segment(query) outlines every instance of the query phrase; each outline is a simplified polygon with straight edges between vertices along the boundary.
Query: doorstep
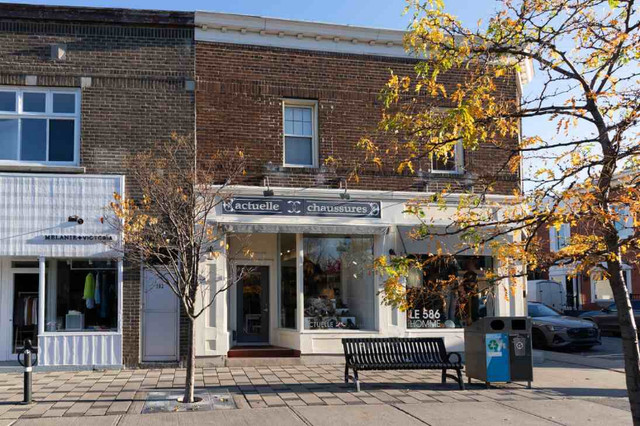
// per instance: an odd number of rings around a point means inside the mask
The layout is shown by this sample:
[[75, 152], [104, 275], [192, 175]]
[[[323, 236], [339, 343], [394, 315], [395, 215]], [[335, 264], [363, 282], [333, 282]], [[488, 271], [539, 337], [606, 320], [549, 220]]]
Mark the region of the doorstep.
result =
[[300, 351], [293, 349], [274, 346], [237, 346], [230, 349], [227, 354], [226, 365], [236, 367], [246, 367], [278, 365], [301, 365], [300, 355]]
[[227, 356], [229, 358], [300, 358], [300, 351], [293, 349], [275, 346], [235, 346], [228, 351]]

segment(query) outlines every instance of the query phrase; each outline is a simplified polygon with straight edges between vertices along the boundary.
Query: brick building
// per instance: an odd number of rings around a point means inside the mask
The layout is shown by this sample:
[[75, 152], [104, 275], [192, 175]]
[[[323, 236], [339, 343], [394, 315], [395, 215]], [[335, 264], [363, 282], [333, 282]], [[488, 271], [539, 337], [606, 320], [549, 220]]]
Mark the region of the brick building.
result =
[[[382, 110], [377, 98], [392, 69], [398, 74], [411, 73], [414, 61], [402, 48], [403, 31], [387, 30], [203, 12], [194, 13], [36, 6], [1, 4], [0, 9], [0, 283], [0, 360], [10, 360], [25, 338], [37, 339], [43, 365], [105, 366], [178, 361], [184, 352], [178, 300], [165, 288], [162, 292], [152, 276], [126, 264], [112, 246], [120, 240], [101, 218], [114, 192], [137, 194], [127, 178], [124, 157], [175, 133], [196, 136], [199, 159], [206, 162], [217, 150], [242, 149], [248, 162], [246, 181], [230, 189], [232, 198], [220, 206], [212, 220], [224, 227], [228, 244], [222, 254], [202, 264], [212, 289], [237, 281], [238, 271], [248, 271], [197, 323], [197, 354], [204, 363], [226, 362], [226, 358], [247, 353], [246, 346], [278, 346], [256, 352], [314, 359], [341, 353], [340, 338], [346, 335], [373, 336], [444, 336], [448, 346], [460, 348], [463, 336], [456, 298], [452, 293], [444, 303], [404, 313], [382, 305], [378, 291], [382, 280], [371, 271], [374, 257], [392, 253], [425, 256], [436, 251], [436, 242], [415, 241], [408, 236], [418, 219], [404, 213], [407, 202], [448, 186], [471, 189], [486, 176], [493, 176], [508, 151], [486, 146], [470, 153], [457, 148], [454, 159], [446, 164], [421, 163], [415, 176], [395, 173], [392, 160], [380, 171], [364, 170], [360, 183], [345, 182], [349, 166], [363, 154], [354, 146], [362, 136], [374, 134]], [[525, 313], [522, 293], [507, 299], [505, 282], [478, 302], [476, 315], [517, 315]], [[489, 251], [459, 256], [451, 266], [459, 276], [474, 276], [482, 287], [484, 270], [495, 265]], [[494, 186], [493, 200], [505, 200], [520, 183], [519, 173], [502, 172]], [[531, 74], [527, 66], [522, 74], [502, 80], [504, 97], [516, 100]], [[447, 208], [425, 207], [435, 226], [447, 226], [458, 202], [454, 193]], [[439, 240], [439, 246], [452, 251], [460, 241], [453, 238]], [[447, 74], [447, 85], [455, 85], [463, 70]], [[409, 278], [408, 285], [422, 285], [423, 273]], [[253, 257], [242, 255], [243, 245], [252, 247]]]
[[[579, 311], [599, 309], [614, 304], [613, 296], [608, 279], [604, 277], [599, 267], [584, 273], [574, 274], [574, 265], [564, 264], [550, 266], [547, 270], [533, 271], [529, 274], [528, 287], [529, 300], [535, 300], [543, 302], [559, 310], [565, 311]], [[540, 230], [537, 235], [543, 250], [547, 253], [555, 253], [568, 245], [573, 235], [587, 235], [600, 234], [599, 226], [584, 220], [573, 225], [564, 222], [559, 229], [547, 226]], [[630, 250], [623, 254], [623, 269], [628, 291], [633, 299], [640, 299], [640, 269], [636, 259], [638, 254]], [[622, 209], [620, 219], [616, 225], [620, 238], [628, 238], [633, 232], [633, 219], [628, 213], [628, 209]], [[617, 178], [626, 178], [631, 175], [628, 171], [620, 173]], [[554, 281], [559, 285], [552, 285], [547, 281]]]
[[[392, 68], [397, 75], [412, 74], [415, 60], [402, 49], [403, 31], [397, 31], [204, 12], [195, 12], [197, 94], [196, 98], [198, 150], [202, 162], [222, 147], [242, 148], [249, 161], [246, 182], [229, 190], [233, 198], [219, 208], [215, 219], [227, 229], [228, 251], [205, 266], [213, 285], [221, 286], [238, 276], [238, 271], [252, 271], [215, 304], [215, 312], [199, 321], [197, 354], [203, 362], [219, 362], [227, 357], [268, 355], [270, 350], [246, 350], [246, 346], [269, 345], [281, 348], [272, 354], [323, 360], [342, 352], [340, 340], [342, 336], [444, 336], [448, 346], [460, 349], [463, 337], [454, 294], [439, 305], [403, 313], [382, 304], [378, 293], [382, 280], [370, 271], [373, 258], [392, 253], [425, 256], [436, 251], [436, 241], [414, 241], [409, 235], [418, 219], [403, 213], [407, 200], [425, 196], [446, 186], [469, 189], [488, 175], [493, 175], [509, 151], [485, 146], [473, 152], [456, 151], [455, 160], [445, 166], [422, 162], [416, 175], [395, 173], [393, 159], [388, 158], [382, 171], [364, 171], [359, 182], [345, 183], [349, 165], [363, 155], [355, 145], [362, 136], [374, 135], [382, 113], [378, 95]], [[478, 315], [512, 315], [525, 313], [521, 291], [506, 302], [503, 284], [479, 301]], [[453, 267], [459, 276], [474, 276], [483, 287], [483, 270], [494, 265], [489, 251], [475, 255], [458, 256]], [[506, 199], [520, 183], [518, 172], [500, 174], [492, 199]], [[445, 211], [429, 205], [425, 209], [435, 225], [446, 226], [458, 198], [453, 195]], [[502, 82], [504, 98], [517, 99], [528, 76], [524, 73]], [[447, 74], [446, 86], [453, 86], [464, 77], [461, 70]], [[454, 238], [438, 241], [445, 249], [454, 250], [459, 242]], [[408, 284], [421, 285], [423, 277], [418, 273]], [[251, 247], [251, 257], [243, 255], [243, 246]], [[443, 99], [435, 107], [448, 107]], [[506, 140], [504, 145], [515, 144], [516, 140]]]
[[[127, 172], [123, 165], [124, 156], [169, 137], [172, 131], [187, 135], [194, 132], [194, 49], [192, 13], [0, 4], [0, 200], [0, 277], [2, 293], [0, 328], [0, 360], [11, 360], [25, 338], [39, 341], [42, 365], [106, 365], [139, 364], [141, 357], [141, 288], [138, 270], [124, 264], [102, 239], [118, 240], [101, 220], [114, 192], [124, 192]], [[102, 288], [91, 301], [86, 300], [85, 288], [91, 279]], [[135, 188], [126, 186], [127, 194], [135, 194]]]

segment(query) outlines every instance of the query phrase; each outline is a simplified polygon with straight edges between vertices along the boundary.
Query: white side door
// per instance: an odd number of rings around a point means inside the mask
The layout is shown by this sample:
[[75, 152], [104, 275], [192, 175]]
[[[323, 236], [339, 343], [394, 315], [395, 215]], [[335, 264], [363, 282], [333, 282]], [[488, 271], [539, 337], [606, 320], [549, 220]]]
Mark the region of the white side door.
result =
[[142, 332], [142, 358], [143, 362], [156, 361], [177, 361], [179, 356], [179, 299], [167, 284], [163, 283], [152, 271], [144, 270], [142, 284], [143, 323]]

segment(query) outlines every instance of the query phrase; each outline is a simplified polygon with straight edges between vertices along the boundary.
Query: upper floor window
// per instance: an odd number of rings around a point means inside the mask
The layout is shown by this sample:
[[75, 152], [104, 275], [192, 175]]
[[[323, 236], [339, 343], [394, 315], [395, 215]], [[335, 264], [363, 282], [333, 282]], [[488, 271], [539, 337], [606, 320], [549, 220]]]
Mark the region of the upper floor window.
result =
[[566, 223], [563, 223], [558, 230], [554, 225], [549, 227], [550, 245], [551, 251], [553, 252], [561, 250], [569, 245], [570, 241], [571, 233], [570, 224]]
[[628, 206], [616, 205], [618, 206], [614, 206], [615, 214], [616, 214], [615, 227], [618, 232], [619, 238], [624, 239], [629, 238], [633, 233], [633, 217]]
[[445, 157], [439, 157], [433, 156], [431, 166], [431, 171], [434, 173], [457, 174], [462, 173], [464, 164], [463, 157], [464, 149], [463, 151], [462, 141], [458, 141], [455, 145], [453, 150]]
[[297, 167], [317, 167], [318, 160], [317, 125], [317, 102], [313, 101], [288, 99], [283, 102], [284, 130], [284, 166]]
[[78, 163], [79, 148], [80, 91], [71, 89], [48, 89], [33, 87], [14, 88], [0, 87], [0, 162], [30, 162], [57, 165], [74, 165]]

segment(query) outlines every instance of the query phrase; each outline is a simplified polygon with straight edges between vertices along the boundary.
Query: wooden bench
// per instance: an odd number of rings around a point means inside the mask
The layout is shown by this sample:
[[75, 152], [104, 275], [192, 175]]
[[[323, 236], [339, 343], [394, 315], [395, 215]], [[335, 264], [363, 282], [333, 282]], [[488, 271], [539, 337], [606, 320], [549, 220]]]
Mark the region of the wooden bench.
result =
[[[460, 389], [464, 390], [464, 382], [462, 378], [462, 360], [460, 354], [456, 352], [447, 352], [445, 346], [443, 338], [342, 338], [345, 357], [345, 383], [349, 382], [349, 369], [353, 369], [353, 378], [357, 391], [360, 392], [360, 384], [357, 371], [364, 370], [400, 370], [404, 369], [427, 370], [442, 370], [442, 383], [446, 383], [447, 376], [455, 380], [459, 384]], [[456, 370], [456, 376], [447, 373], [448, 370]]]

